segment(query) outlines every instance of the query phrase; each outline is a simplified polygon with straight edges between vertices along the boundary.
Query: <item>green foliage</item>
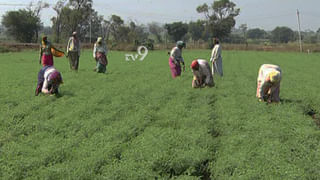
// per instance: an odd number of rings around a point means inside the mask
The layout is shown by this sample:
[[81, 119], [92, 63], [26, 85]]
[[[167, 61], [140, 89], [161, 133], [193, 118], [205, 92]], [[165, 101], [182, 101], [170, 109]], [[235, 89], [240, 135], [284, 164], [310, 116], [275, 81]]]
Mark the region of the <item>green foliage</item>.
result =
[[[320, 144], [320, 130], [306, 113], [312, 109], [319, 113], [320, 101], [318, 94], [320, 86], [314, 78], [319, 76], [319, 54], [277, 53], [224, 51], [223, 56], [225, 77], [215, 78], [216, 88], [191, 89], [192, 74], [189, 69], [179, 78], [172, 80], [168, 64], [168, 57], [166, 51], [151, 51], [144, 61], [126, 62], [124, 56], [125, 52], [110, 51], [109, 57], [108, 74], [98, 74], [92, 71], [95, 65], [91, 51], [84, 51], [80, 59], [80, 68], [78, 73], [69, 70], [68, 60], [61, 58], [55, 58], [55, 67], [62, 72], [64, 83], [60, 88], [61, 96], [34, 96], [37, 73], [41, 67], [37, 64], [38, 52], [29, 52], [0, 54], [1, 77], [0, 100], [0, 173], [1, 179], [210, 179], [275, 179], [320, 179], [320, 158], [319, 154]], [[271, 104], [259, 103], [255, 97], [256, 81], [259, 66], [264, 63], [279, 64], [283, 71], [283, 79], [281, 85], [281, 104]], [[185, 49], [183, 56], [188, 67], [194, 58], [207, 58], [210, 54], [210, 50], [192, 51]], [[300, 71], [307, 68], [308, 72]]]
[[169, 24], [165, 24], [165, 29], [166, 29], [168, 33], [175, 42], [181, 40], [183, 40], [184, 36], [187, 34], [188, 30], [188, 25], [182, 22], [176, 22]]
[[164, 28], [159, 24], [154, 22], [149, 24], [148, 25], [148, 29], [151, 34], [155, 36], [157, 41], [160, 43], [164, 42], [163, 41], [162, 36], [164, 32]]
[[54, 33], [56, 42], [59, 42], [64, 39], [67, 40], [70, 35], [71, 35], [73, 31], [77, 31], [79, 38], [83, 41], [89, 32], [90, 30], [90, 22], [91, 24], [91, 31], [93, 32], [92, 36], [95, 37], [101, 36], [99, 31], [101, 28], [101, 24], [103, 20], [103, 17], [98, 15], [98, 14], [92, 7], [92, 0], [69, 0], [67, 4], [65, 0], [59, 0], [56, 4], [53, 9], [54, 9], [56, 13], [56, 17], [53, 17], [51, 20], [53, 24]]
[[0, 46], [0, 53], [10, 52], [10, 50], [8, 48]]
[[264, 29], [255, 28], [253, 29], [249, 29], [247, 33], [247, 37], [251, 39], [264, 39], [266, 36], [267, 35], [266, 31], [262, 30]]
[[276, 27], [271, 33], [272, 37], [271, 38], [272, 42], [281, 43], [288, 43], [289, 41], [293, 41], [294, 39], [294, 33], [290, 28], [286, 27]]
[[188, 25], [188, 31], [191, 35], [191, 38], [196, 41], [198, 41], [198, 40], [203, 38], [204, 40], [203, 36], [205, 35], [205, 22], [201, 21], [203, 20], [199, 20], [195, 22], [190, 22]]
[[210, 34], [211, 37], [217, 37], [221, 39], [222, 39], [226, 37], [231, 33], [231, 29], [235, 26], [235, 17], [239, 15], [240, 9], [236, 8], [236, 4], [231, 1], [227, 0], [218, 0], [220, 1], [215, 1], [209, 7], [206, 3], [202, 5], [197, 7], [197, 11], [198, 13], [202, 13], [205, 15], [207, 24], [207, 29]]
[[41, 26], [40, 22], [40, 18], [33, 13], [32, 11], [23, 9], [21, 9], [17, 11], [7, 11], [5, 15], [4, 15], [2, 19], [2, 23], [7, 29], [7, 33], [16, 39], [17, 41], [29, 43], [33, 41], [37, 32], [40, 28]]

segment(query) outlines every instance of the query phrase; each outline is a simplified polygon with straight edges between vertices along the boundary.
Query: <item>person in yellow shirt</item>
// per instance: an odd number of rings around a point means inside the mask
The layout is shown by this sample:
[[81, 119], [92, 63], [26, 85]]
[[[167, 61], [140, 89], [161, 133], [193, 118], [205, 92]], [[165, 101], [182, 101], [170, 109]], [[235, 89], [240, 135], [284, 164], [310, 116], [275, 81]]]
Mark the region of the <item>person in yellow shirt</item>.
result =
[[77, 32], [73, 32], [71, 37], [70, 38], [68, 42], [67, 49], [67, 57], [69, 58], [70, 68], [71, 70], [75, 70], [77, 71], [79, 66], [80, 50], [80, 41], [77, 35]]

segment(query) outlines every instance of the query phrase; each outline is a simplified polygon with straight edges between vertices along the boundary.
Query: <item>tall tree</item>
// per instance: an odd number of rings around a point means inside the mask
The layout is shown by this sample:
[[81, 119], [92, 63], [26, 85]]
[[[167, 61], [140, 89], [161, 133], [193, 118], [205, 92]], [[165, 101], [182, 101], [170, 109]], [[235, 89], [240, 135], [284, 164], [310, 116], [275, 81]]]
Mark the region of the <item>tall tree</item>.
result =
[[54, 41], [58, 43], [60, 42], [62, 27], [62, 10], [65, 6], [66, 0], [59, 0], [55, 5], [53, 8], [53, 9], [56, 13], [56, 17], [51, 18], [52, 23], [53, 25], [54, 37]]
[[12, 36], [17, 40], [21, 42], [27, 42], [29, 43], [36, 39], [35, 38], [36, 33], [40, 30], [41, 26], [41, 22], [39, 17], [34, 14], [35, 13], [29, 10], [21, 9], [17, 11], [9, 11], [4, 15], [2, 19], [2, 23], [7, 29], [7, 33]]
[[56, 18], [52, 18], [53, 26], [56, 30], [56, 34], [60, 41], [60, 38], [67, 39], [73, 31], [77, 31], [79, 33], [79, 37], [83, 40], [86, 37], [90, 30], [90, 28], [96, 29], [100, 29], [101, 23], [101, 19], [93, 9], [92, 6], [92, 0], [69, 0], [66, 5], [64, 0], [61, 0], [56, 3], [55, 10], [57, 14]]
[[[124, 26], [124, 22], [121, 18], [121, 17], [116, 15], [112, 15], [109, 20], [110, 24], [110, 35], [115, 39], [113, 40], [120, 41], [121, 35], [119, 34], [121, 34], [119, 30], [120, 29]], [[122, 29], [121, 32], [123, 32], [126, 30]]]
[[165, 29], [166, 29], [168, 33], [174, 41], [182, 40], [184, 36], [185, 36], [188, 31], [188, 25], [184, 23], [180, 22], [175, 22], [171, 24], [165, 24]]
[[163, 42], [162, 37], [164, 31], [163, 27], [158, 24], [159, 23], [153, 22], [149, 24], [148, 25], [149, 32], [155, 36], [157, 41], [160, 43], [162, 43]]
[[253, 28], [255, 29], [249, 29], [247, 32], [247, 37], [251, 39], [261, 39], [265, 38], [266, 34], [267, 34], [266, 31], [263, 30], [258, 28]]
[[191, 36], [191, 38], [195, 41], [197, 41], [204, 37], [203, 36], [205, 31], [205, 22], [200, 20], [199, 20], [195, 22], [190, 22], [188, 26], [188, 30]]
[[228, 0], [218, 0], [220, 1], [215, 1], [209, 7], [206, 3], [197, 7], [197, 11], [198, 13], [202, 13], [205, 15], [206, 21], [210, 35], [213, 37], [223, 38], [228, 36], [231, 32], [231, 30], [235, 25], [235, 17], [239, 15], [240, 9], [236, 8], [236, 4]]
[[[28, 8], [27, 9], [31, 12], [32, 12], [34, 16], [40, 19], [40, 13], [44, 8], [48, 8], [49, 6], [49, 4], [40, 0], [40, 2], [39, 0], [35, 6], [32, 1], [31, 3], [30, 3]], [[40, 27], [39, 29], [35, 29], [35, 41], [38, 41], [39, 31], [41, 27], [42, 27], [41, 21], [38, 21], [39, 24], [37, 25]]]
[[293, 30], [292, 30], [288, 27], [277, 27], [271, 32], [272, 38], [271, 40], [274, 42], [281, 43], [288, 43], [290, 41], [294, 40], [294, 34]]

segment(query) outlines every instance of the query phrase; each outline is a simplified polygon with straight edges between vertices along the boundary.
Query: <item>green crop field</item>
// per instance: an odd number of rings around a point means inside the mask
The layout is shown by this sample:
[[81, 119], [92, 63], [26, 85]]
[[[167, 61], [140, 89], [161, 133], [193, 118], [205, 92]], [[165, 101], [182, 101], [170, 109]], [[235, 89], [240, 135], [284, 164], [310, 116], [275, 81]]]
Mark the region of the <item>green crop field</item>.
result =
[[[209, 58], [210, 50], [186, 50], [183, 55], [187, 64], [187, 70], [180, 78], [172, 79], [169, 71], [167, 51], [151, 51], [144, 61], [125, 61], [125, 52], [110, 51], [109, 56], [108, 74], [97, 74], [93, 72], [94, 64], [91, 51], [83, 51], [80, 60], [80, 68], [78, 73], [70, 71], [67, 58], [55, 58], [55, 66], [62, 74], [65, 83], [61, 86], [59, 97], [42, 95], [34, 96], [38, 72], [41, 67], [38, 63], [38, 52], [29, 51], [17, 53], [0, 53], [0, 179], [149, 179], [298, 179], [320, 179], [320, 133], [317, 118], [313, 119], [307, 112], [320, 112], [319, 80], [320, 54], [310, 54], [261, 52], [223, 51], [224, 78], [215, 78], [216, 86], [212, 88], [191, 89], [192, 74], [189, 67], [192, 60], [196, 58]], [[281, 85], [281, 103], [276, 104], [259, 103], [255, 97], [257, 75], [259, 66], [264, 63], [279, 64], [283, 71], [283, 79]]]

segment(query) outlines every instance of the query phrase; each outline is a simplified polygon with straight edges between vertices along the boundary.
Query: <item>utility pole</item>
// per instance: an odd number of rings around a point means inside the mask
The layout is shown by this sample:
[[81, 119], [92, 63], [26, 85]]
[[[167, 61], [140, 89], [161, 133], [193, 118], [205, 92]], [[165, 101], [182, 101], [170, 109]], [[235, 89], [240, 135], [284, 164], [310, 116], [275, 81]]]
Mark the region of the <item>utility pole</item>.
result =
[[300, 21], [299, 11], [297, 8], [297, 13], [298, 27], [299, 40], [300, 48], [300, 52], [302, 52], [303, 51], [302, 46], [301, 30]]
[[91, 28], [92, 24], [92, 13], [90, 11], [90, 36], [89, 34], [90, 44], [91, 44], [92, 40], [91, 42], [92, 34], [91, 30], [92, 26]]

